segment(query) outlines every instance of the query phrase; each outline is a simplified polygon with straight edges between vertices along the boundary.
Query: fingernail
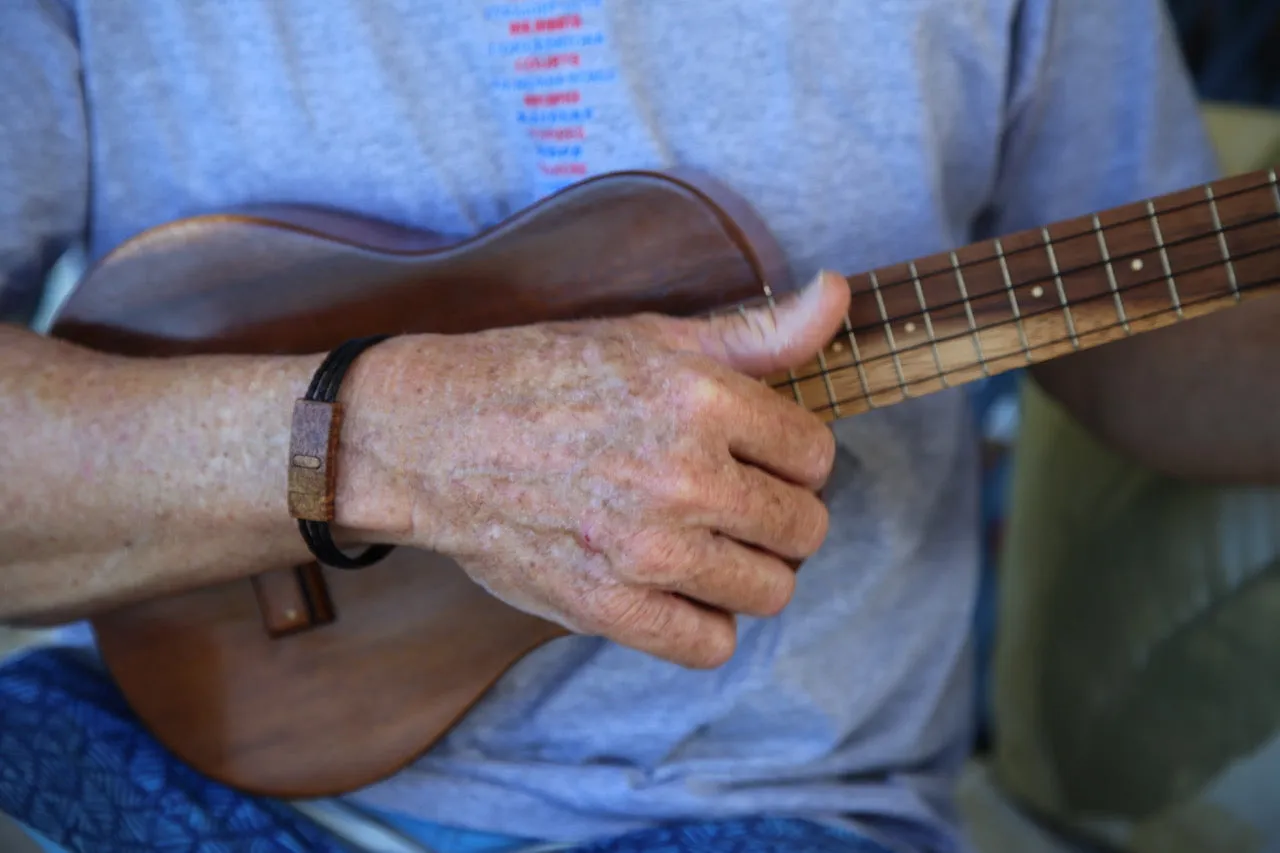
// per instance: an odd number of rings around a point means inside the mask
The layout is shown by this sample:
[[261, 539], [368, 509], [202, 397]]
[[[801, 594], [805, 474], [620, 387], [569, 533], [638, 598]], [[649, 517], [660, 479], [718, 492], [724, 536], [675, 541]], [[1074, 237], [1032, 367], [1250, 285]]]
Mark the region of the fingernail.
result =
[[798, 295], [800, 299], [807, 302], [817, 300], [822, 292], [823, 279], [828, 275], [827, 271], [823, 270], [818, 272], [802, 290]]
[[829, 270], [823, 269], [816, 274], [806, 287], [807, 290], [814, 291], [819, 290], [825, 279], [836, 274]]
[[817, 303], [822, 292], [822, 281], [827, 272], [821, 270], [806, 284], [800, 288], [789, 292], [776, 301], [779, 308], [786, 307], [790, 308], [809, 307]]

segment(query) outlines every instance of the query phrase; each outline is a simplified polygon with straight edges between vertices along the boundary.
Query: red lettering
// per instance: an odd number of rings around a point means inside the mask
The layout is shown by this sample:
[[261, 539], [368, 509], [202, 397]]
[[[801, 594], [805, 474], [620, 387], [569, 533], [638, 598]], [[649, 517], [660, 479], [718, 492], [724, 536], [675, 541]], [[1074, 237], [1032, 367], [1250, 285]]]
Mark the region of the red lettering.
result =
[[523, 72], [532, 72], [557, 69], [563, 67], [580, 67], [580, 55], [576, 53], [569, 53], [538, 57], [526, 57], [516, 60], [514, 66], [515, 70]]
[[579, 103], [581, 99], [580, 93], [576, 90], [566, 92], [555, 92], [543, 94], [527, 94], [524, 98], [524, 104], [528, 107], [552, 107]]
[[539, 166], [541, 172], [546, 175], [558, 177], [569, 176], [585, 176], [587, 173], [587, 168], [585, 164], [581, 163], [560, 163], [554, 164], [540, 163]]
[[535, 30], [539, 32], [551, 32], [581, 28], [582, 24], [581, 16], [576, 14], [567, 14], [555, 18], [541, 19], [535, 22]]
[[529, 131], [531, 137], [536, 140], [543, 141], [585, 140], [585, 128], [581, 126], [574, 127], [554, 128], [536, 128]]
[[510, 23], [509, 30], [511, 35], [523, 35], [533, 33], [545, 33], [579, 29], [584, 25], [581, 16], [577, 14], [566, 14], [557, 17], [549, 18], [517, 20]]

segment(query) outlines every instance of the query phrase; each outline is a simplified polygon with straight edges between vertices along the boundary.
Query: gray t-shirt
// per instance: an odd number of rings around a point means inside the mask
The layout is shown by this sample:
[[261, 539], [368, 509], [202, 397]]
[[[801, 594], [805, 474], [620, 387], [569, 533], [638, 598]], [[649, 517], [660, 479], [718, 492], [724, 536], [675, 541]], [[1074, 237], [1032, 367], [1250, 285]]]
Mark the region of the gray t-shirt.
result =
[[[63, 246], [83, 236], [91, 259], [146, 226], [246, 202], [302, 202], [326, 205], [453, 234], [489, 226], [573, 179], [630, 167], [695, 166], [732, 186], [765, 216], [802, 279], [822, 266], [852, 273], [1209, 178], [1214, 166], [1158, 0], [790, 0], [187, 0], [8, 0], [0, 6], [0, 312], [27, 317], [42, 274]], [[980, 552], [975, 441], [963, 392], [953, 391], [839, 423], [830, 541], [801, 570], [794, 602], [778, 619], [741, 621], [741, 650], [717, 672], [690, 672], [592, 638], [564, 638], [529, 655], [426, 758], [354, 799], [455, 826], [561, 840], [623, 831], [662, 819], [768, 812], [878, 823], [945, 849], [956, 837], [949, 791], [969, 745], [972, 679], [969, 628]]]

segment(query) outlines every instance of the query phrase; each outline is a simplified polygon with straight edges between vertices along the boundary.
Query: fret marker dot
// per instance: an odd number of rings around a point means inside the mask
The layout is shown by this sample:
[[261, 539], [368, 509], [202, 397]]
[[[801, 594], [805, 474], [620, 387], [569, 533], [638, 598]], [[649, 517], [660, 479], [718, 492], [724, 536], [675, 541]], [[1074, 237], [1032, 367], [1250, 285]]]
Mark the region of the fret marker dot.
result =
[[839, 342], [834, 342], [831, 346], [832, 351], [836, 353], [840, 353], [844, 350], [843, 344]]
[[1043, 286], [1037, 285], [1031, 291], [1032, 298], [1039, 299], [1043, 297], [1045, 292]]
[[909, 334], [916, 332], [916, 324], [913, 322], [909, 322], [905, 324], [905, 331]]
[[1135, 272], [1139, 272], [1143, 270], [1145, 266], [1144, 262], [1141, 258], [1137, 258], [1132, 261], [1131, 265], [1131, 269]]

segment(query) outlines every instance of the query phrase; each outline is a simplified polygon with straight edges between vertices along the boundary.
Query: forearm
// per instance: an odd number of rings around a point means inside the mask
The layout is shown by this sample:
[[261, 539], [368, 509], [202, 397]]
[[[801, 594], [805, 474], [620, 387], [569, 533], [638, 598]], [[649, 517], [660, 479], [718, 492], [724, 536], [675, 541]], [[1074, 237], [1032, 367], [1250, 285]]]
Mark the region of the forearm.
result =
[[104, 607], [160, 593], [209, 584], [310, 559], [286, 505], [286, 468], [292, 403], [303, 391], [321, 356], [290, 358], [208, 357], [167, 360], [127, 359], [101, 354], [0, 325], [0, 592], [0, 621], [47, 621], [77, 618]]
[[1280, 407], [1274, 403], [1280, 386], [1280, 299], [1268, 298], [1160, 331], [1104, 346], [1039, 366], [1034, 372], [1037, 381], [1105, 444], [1158, 471], [1175, 477], [1211, 483], [1263, 485], [1280, 484]]
[[[336, 463], [335, 538], [349, 547], [381, 542], [429, 550], [451, 558], [481, 587], [507, 604], [551, 621], [689, 666], [717, 666], [729, 658], [736, 644], [736, 615], [770, 617], [783, 609], [795, 585], [793, 563], [814, 554], [827, 534], [828, 514], [817, 494], [830, 473], [836, 442], [823, 420], [755, 380], [806, 364], [847, 318], [850, 291], [843, 276], [822, 275], [795, 297], [713, 318], [679, 319], [650, 316], [506, 327], [469, 335], [403, 335], [370, 349], [352, 364], [338, 394], [344, 410]], [[71, 616], [174, 590], [202, 586], [310, 560], [286, 507], [290, 414], [322, 358], [213, 357], [135, 361], [98, 354], [0, 327], [0, 618], [11, 620]]]

